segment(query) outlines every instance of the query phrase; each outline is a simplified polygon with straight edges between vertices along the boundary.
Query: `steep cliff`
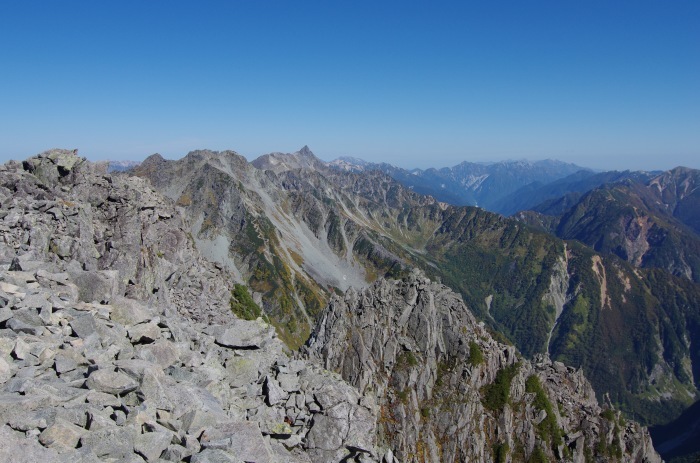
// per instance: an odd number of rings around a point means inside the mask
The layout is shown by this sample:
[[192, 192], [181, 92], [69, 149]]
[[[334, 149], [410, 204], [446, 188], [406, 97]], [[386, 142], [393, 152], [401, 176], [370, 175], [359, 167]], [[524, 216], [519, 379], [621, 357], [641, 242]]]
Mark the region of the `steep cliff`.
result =
[[459, 297], [447, 288], [416, 273], [401, 281], [381, 280], [365, 290], [350, 290], [343, 296], [334, 296], [320, 319], [306, 348], [307, 355], [322, 361], [326, 368], [339, 373], [362, 393], [374, 398], [380, 409], [377, 426], [379, 443], [393, 449], [395, 461], [409, 462], [428, 461], [602, 461], [659, 462], [646, 429], [633, 422], [626, 422], [618, 412], [599, 406], [592, 388], [581, 372], [539, 355], [531, 362], [520, 357], [513, 347], [496, 342], [482, 324], [477, 322]]

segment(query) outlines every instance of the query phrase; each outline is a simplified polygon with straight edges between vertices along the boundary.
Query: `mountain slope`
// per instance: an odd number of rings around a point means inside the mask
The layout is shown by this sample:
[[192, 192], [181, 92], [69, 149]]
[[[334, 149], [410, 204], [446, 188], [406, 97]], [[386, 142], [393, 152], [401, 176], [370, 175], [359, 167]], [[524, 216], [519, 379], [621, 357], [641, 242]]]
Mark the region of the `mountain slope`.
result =
[[[442, 207], [433, 199], [407, 193], [383, 174], [377, 173], [367, 176], [326, 177], [318, 169], [322, 162], [303, 151], [280, 160], [280, 155], [270, 155], [256, 163], [263, 166], [273, 163], [277, 171], [259, 169], [234, 152], [196, 151], [177, 161], [167, 161], [159, 156], [151, 156], [134, 170], [135, 174], [149, 178], [154, 186], [184, 209], [190, 218], [191, 234], [204, 255], [221, 263], [262, 295], [262, 301], [284, 340], [292, 346], [300, 346], [307, 338], [315, 316], [325, 304], [331, 292], [364, 285], [379, 275], [401, 271], [405, 261], [396, 254], [405, 252], [386, 236], [397, 228], [393, 224], [402, 220], [399, 206], [407, 197], [410, 204], [425, 208], [424, 214], [433, 214]], [[421, 234], [418, 226], [410, 234]], [[296, 169], [301, 159], [305, 168]]]
[[324, 463], [331, 461], [381, 461], [383, 453], [375, 447], [376, 412], [353, 387], [310, 362], [291, 358], [286, 348], [266, 322], [235, 319], [229, 307], [233, 285], [229, 273], [202, 258], [187, 234], [182, 217], [170, 202], [139, 178], [106, 174], [106, 164], [92, 164], [69, 151], [53, 150], [21, 163], [11, 162], [0, 168], [0, 461], [58, 463], [174, 461], [204, 462], [221, 461]]
[[[307, 463], [339, 461], [398, 463], [395, 454], [409, 461], [445, 461], [449, 454], [475, 455], [478, 462], [511, 456], [541, 460], [551, 456], [657, 462], [646, 430], [635, 423], [622, 421], [616, 411], [600, 409], [582, 373], [544, 360], [516, 363], [515, 348], [495, 342], [452, 292], [421, 277], [411, 276], [403, 283], [381, 280], [361, 294], [351, 289], [343, 299], [333, 295], [331, 307], [318, 319], [341, 324], [320, 323], [314, 339], [340, 348], [349, 340], [335, 329], [342, 326], [359, 334], [357, 319], [343, 316], [349, 309], [391, 324], [376, 323], [364, 333], [384, 348], [382, 333], [390, 339], [384, 360], [395, 363], [385, 394], [377, 395], [363, 384], [363, 393], [318, 366], [317, 358], [291, 358], [271, 327], [262, 320], [236, 320], [229, 307], [233, 282], [230, 272], [202, 258], [178, 208], [139, 178], [106, 174], [106, 165], [94, 165], [68, 151], [54, 150], [23, 162], [0, 166], [0, 432], [2, 461], [84, 462], [103, 461], [241, 461]], [[413, 411], [413, 391], [390, 391], [393, 386], [412, 385], [420, 373], [431, 387], [430, 401], [411, 417], [402, 417], [402, 405]], [[460, 411], [455, 431], [442, 418], [453, 412], [425, 408], [440, 403]], [[421, 422], [419, 429], [447, 430], [438, 441], [403, 425]], [[408, 356], [396, 355], [407, 346], [431, 367], [426, 371]], [[371, 380], [364, 364], [352, 369], [346, 361], [344, 373]], [[469, 436], [469, 446], [464, 446], [464, 433], [485, 423], [489, 428]], [[481, 400], [461, 388], [481, 385]], [[358, 192], [377, 187], [376, 182], [356, 183]], [[422, 400], [427, 389], [418, 386], [414, 394]], [[454, 407], [455, 393], [465, 401]], [[225, 165], [233, 167], [237, 158], [231, 157]], [[389, 194], [388, 203], [400, 196]], [[376, 386], [387, 384], [377, 377]]]
[[[682, 168], [677, 168], [646, 181], [632, 180], [604, 185], [585, 194], [557, 218], [544, 218], [531, 214], [522, 214], [517, 216], [523, 220], [549, 227], [551, 231], [561, 238], [578, 240], [590, 246], [598, 252], [614, 254], [638, 267], [664, 269], [673, 274], [684, 277], [700, 283], [700, 236], [693, 228], [695, 219], [700, 213], [697, 185], [700, 178], [700, 171]], [[553, 209], [547, 205], [535, 208], [549, 214]]]
[[[527, 185], [504, 197], [493, 205], [493, 210], [503, 214], [509, 216], [519, 211], [534, 210], [552, 215], [557, 213], [552, 210], [553, 202], [565, 198], [575, 197], [577, 199], [586, 192], [605, 184], [616, 183], [629, 179], [640, 182], [645, 182], [652, 178], [653, 174], [642, 172], [632, 172], [628, 171], [620, 172], [615, 171], [596, 173], [586, 170], [582, 170], [566, 177], [545, 184], [535, 183]], [[549, 206], [549, 212], [544, 211], [545, 204]]]

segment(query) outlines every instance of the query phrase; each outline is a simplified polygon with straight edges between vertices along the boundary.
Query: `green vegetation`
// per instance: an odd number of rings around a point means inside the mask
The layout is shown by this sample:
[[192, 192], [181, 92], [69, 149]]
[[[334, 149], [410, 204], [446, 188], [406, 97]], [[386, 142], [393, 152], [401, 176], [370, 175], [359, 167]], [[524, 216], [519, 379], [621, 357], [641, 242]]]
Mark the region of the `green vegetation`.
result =
[[[252, 289], [263, 294], [266, 312], [270, 315], [271, 322], [275, 327], [279, 337], [289, 347], [294, 350], [299, 348], [307, 339], [311, 329], [303, 312], [304, 308], [299, 306], [294, 294], [299, 294], [302, 301], [309, 310], [317, 313], [325, 303], [325, 299], [321, 296], [322, 290], [312, 288], [308, 281], [294, 279], [289, 268], [279, 256], [280, 244], [275, 226], [265, 217], [255, 217], [246, 212], [242, 231], [246, 234], [247, 239], [237, 243], [237, 251], [247, 256], [252, 273], [248, 284]], [[267, 256], [272, 256], [271, 262]]]
[[528, 460], [528, 463], [548, 463], [549, 459], [545, 453], [541, 448], [536, 446], [533, 450], [533, 451]]
[[260, 307], [255, 303], [250, 295], [246, 286], [239, 284], [235, 284], [231, 293], [230, 306], [233, 313], [239, 318], [246, 320], [254, 320], [261, 316], [262, 312]]
[[622, 446], [619, 435], [621, 431], [617, 420], [616, 413], [611, 409], [605, 409], [600, 414], [602, 418], [609, 422], [609, 426], [613, 426], [613, 439], [611, 443], [608, 443], [605, 439], [605, 433], [601, 433], [600, 440], [597, 444], [596, 451], [599, 455], [606, 456], [611, 459], [614, 459], [618, 461], [622, 458]]
[[611, 422], [615, 422], [615, 414], [613, 410], [608, 408], [606, 408], [601, 412], [600, 416], [607, 420]]
[[410, 351], [402, 351], [399, 355], [397, 359], [397, 368], [413, 367], [417, 366], [419, 362], [416, 358], [414, 353]]
[[440, 388], [446, 385], [445, 378], [453, 371], [456, 366], [456, 362], [455, 358], [449, 359], [450, 358], [439, 361], [437, 367], [435, 387]]
[[493, 449], [494, 463], [506, 463], [509, 451], [509, 447], [507, 443], [498, 443], [493, 445]]
[[553, 408], [542, 386], [538, 376], [532, 375], [526, 379], [526, 392], [536, 394], [532, 404], [537, 410], [544, 410], [546, 413], [546, 418], [537, 425], [537, 429], [542, 439], [550, 444], [553, 450], [563, 443], [562, 432], [557, 423]]
[[[550, 329], [554, 322], [555, 309], [543, 301], [543, 296], [547, 293], [556, 262], [564, 253], [563, 243], [544, 233], [536, 232], [527, 226], [475, 208], [460, 208], [446, 218], [441, 230], [447, 230], [430, 241], [426, 248], [440, 270], [430, 270], [433, 277], [440, 277], [449, 286], [461, 292], [468, 306], [496, 329], [500, 331], [528, 357], [545, 350]], [[490, 309], [487, 314], [485, 300], [491, 295]]]
[[469, 344], [469, 357], [468, 362], [471, 366], [475, 366], [484, 363], [484, 358], [482, 350], [476, 342], [472, 340]]
[[369, 232], [367, 235], [359, 237], [355, 242], [353, 248], [353, 253], [363, 265], [377, 275], [397, 279], [404, 277], [408, 274], [408, 269], [401, 265], [383, 246], [389, 247], [391, 251], [396, 251], [397, 255], [406, 254], [395, 243], [381, 237], [375, 233]]
[[512, 381], [519, 369], [520, 363], [518, 362], [499, 370], [493, 383], [482, 387], [481, 393], [482, 395], [482, 403], [484, 407], [492, 411], [499, 411], [509, 402], [510, 396], [510, 390]]
[[[689, 356], [696, 365], [700, 356], [693, 356], [683, 340], [700, 326], [698, 312], [689, 309], [700, 304], [700, 290], [692, 282], [671, 276], [660, 270], [633, 270], [630, 265], [613, 257], [602, 258], [597, 266], [599, 275], [593, 269], [594, 253], [572, 242], [572, 255], [568, 265], [578, 270], [572, 274], [570, 285], [580, 290], [577, 296], [566, 305], [552, 338], [551, 350], [554, 358], [567, 364], [582, 367], [598, 393], [608, 392], [614, 404], [631, 418], [639, 421], [643, 424], [666, 423], [678, 416], [692, 401], [691, 394], [696, 392], [690, 385], [689, 376], [683, 365]], [[656, 340], [660, 332], [663, 345], [663, 360], [673, 368], [672, 375], [659, 378], [653, 386], [648, 383], [649, 372], [653, 370], [661, 353]], [[605, 276], [607, 299], [601, 302], [601, 279]], [[666, 391], [673, 394], [672, 399], [658, 400]]]

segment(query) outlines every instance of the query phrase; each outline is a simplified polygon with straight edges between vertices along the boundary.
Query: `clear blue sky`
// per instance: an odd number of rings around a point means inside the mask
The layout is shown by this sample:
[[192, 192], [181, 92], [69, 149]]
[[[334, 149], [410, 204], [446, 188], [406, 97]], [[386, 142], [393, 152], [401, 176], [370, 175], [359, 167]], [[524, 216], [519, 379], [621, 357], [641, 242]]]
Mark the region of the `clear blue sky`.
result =
[[307, 143], [323, 160], [348, 155], [410, 167], [445, 166], [464, 161], [555, 158], [597, 168], [665, 169], [678, 165], [700, 168], [700, 1], [596, 1], [586, 0], [449, 2], [329, 1], [31, 1], [5, 0], [0, 3], [0, 160], [22, 159], [52, 147], [78, 148], [89, 159], [141, 159], [155, 152], [177, 159], [195, 148], [233, 149], [251, 159], [270, 151], [294, 151]]

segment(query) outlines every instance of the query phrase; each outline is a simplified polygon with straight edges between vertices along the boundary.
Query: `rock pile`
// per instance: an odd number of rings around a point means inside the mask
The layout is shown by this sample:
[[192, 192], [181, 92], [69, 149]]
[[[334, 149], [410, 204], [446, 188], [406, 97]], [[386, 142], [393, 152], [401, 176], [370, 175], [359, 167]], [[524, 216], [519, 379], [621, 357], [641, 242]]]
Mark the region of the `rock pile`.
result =
[[0, 385], [0, 421], [5, 444], [0, 451], [1, 461], [149, 461], [181, 461], [189, 456], [192, 462], [249, 461], [338, 461], [349, 454], [348, 444], [358, 453], [372, 453], [375, 423], [371, 405], [362, 405], [357, 391], [328, 372], [324, 372], [305, 361], [290, 359], [271, 326], [262, 321], [235, 320], [231, 325], [206, 325], [186, 320], [168, 308], [162, 311], [129, 298], [113, 297], [107, 303], [81, 301], [77, 296], [84, 289], [66, 273], [37, 272], [0, 271]]
[[376, 460], [374, 405], [338, 377], [304, 360], [292, 359], [272, 327], [261, 320], [246, 321], [233, 318], [228, 307], [232, 283], [217, 267], [201, 258], [188, 237], [178, 212], [141, 179], [106, 174], [103, 166], [91, 164], [69, 151], [54, 150], [20, 164], [10, 162], [0, 169], [0, 335], [0, 461], [30, 462], [157, 461], [224, 462], [311, 462]]

